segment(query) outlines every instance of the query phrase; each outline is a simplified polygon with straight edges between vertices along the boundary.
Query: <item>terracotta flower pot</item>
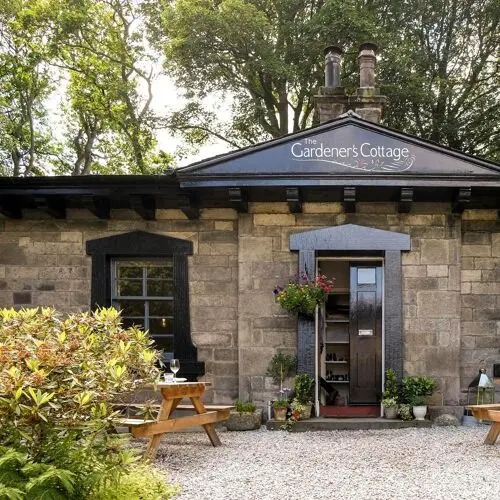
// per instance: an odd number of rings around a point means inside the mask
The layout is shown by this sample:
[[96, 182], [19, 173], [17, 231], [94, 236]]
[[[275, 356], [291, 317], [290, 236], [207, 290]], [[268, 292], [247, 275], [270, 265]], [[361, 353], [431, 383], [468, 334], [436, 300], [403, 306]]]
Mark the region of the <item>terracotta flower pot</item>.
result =
[[285, 407], [281, 408], [274, 408], [274, 414], [275, 420], [280, 421], [284, 421], [286, 420], [286, 416], [287, 408]]

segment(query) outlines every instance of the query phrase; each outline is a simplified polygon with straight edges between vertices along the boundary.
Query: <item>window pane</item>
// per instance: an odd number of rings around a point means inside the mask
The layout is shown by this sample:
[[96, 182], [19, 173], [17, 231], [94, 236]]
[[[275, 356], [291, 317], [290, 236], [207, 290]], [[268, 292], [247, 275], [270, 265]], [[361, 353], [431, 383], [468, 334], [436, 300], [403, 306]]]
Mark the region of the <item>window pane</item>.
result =
[[142, 278], [143, 274], [142, 266], [140, 262], [130, 262], [125, 261], [117, 263], [116, 270], [117, 278]]
[[123, 317], [122, 319], [122, 323], [124, 328], [128, 328], [134, 326], [140, 328], [144, 331], [144, 323], [143, 318], [133, 318]]
[[163, 335], [171, 333], [173, 319], [168, 317], [162, 318], [149, 318], [149, 331], [151, 335]]
[[375, 284], [376, 282], [376, 275], [375, 268], [358, 268], [358, 284]]
[[116, 303], [115, 307], [122, 311], [122, 316], [136, 316], [143, 317], [145, 313], [145, 305], [143, 301], [127, 300], [121, 300]]
[[172, 263], [170, 262], [163, 265], [149, 265], [147, 269], [147, 278], [166, 279], [172, 279], [173, 277]]
[[[155, 342], [155, 347], [161, 349], [162, 349], [168, 353], [173, 353], [174, 351], [174, 345], [173, 336], [169, 335], [165, 335], [163, 336], [152, 336], [152, 337]], [[168, 356], [166, 357], [170, 358], [173, 356]]]
[[117, 296], [142, 296], [142, 280], [118, 280], [117, 285]]
[[173, 296], [173, 281], [157, 280], [147, 280], [147, 296], [166, 297]]
[[173, 300], [167, 300], [165, 301], [149, 301], [149, 316], [173, 316]]

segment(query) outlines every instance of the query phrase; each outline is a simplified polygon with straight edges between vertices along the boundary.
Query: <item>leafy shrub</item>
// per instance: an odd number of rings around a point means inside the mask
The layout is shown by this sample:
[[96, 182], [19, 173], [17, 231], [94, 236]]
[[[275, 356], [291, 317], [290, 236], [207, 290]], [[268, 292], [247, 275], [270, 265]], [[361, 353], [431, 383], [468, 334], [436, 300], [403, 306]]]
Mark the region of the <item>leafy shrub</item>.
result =
[[235, 404], [235, 408], [237, 412], [242, 413], [254, 413], [256, 410], [256, 405], [250, 402], [246, 402], [246, 403], [239, 400], [237, 400]]
[[106, 489], [101, 491], [93, 498], [96, 500], [142, 500], [146, 499], [151, 500], [167, 500], [172, 498], [179, 492], [179, 488], [168, 484], [163, 474], [157, 470], [144, 465], [137, 465], [126, 474], [121, 477], [119, 485], [114, 489]]
[[403, 377], [402, 384], [402, 390], [404, 401], [413, 406], [425, 405], [436, 387], [436, 382], [432, 379], [426, 376], [409, 376]]
[[386, 399], [394, 399], [397, 401], [399, 398], [399, 386], [396, 373], [392, 368], [388, 368], [385, 373], [385, 380], [383, 397]]
[[[149, 469], [137, 469], [137, 452], [127, 447], [128, 438], [108, 432], [117, 424], [119, 416], [113, 409], [113, 404], [135, 391], [141, 385], [154, 382], [160, 373], [156, 365], [160, 354], [152, 348], [152, 342], [146, 333], [136, 328], [123, 328], [119, 313], [112, 308], [62, 317], [50, 308], [17, 310], [0, 309], [0, 445], [9, 447], [0, 461], [0, 498], [25, 499], [91, 499], [110, 498], [111, 492], [134, 490], [134, 483], [146, 493], [134, 497], [128, 494], [116, 498], [151, 500], [171, 497], [174, 492], [162, 478]], [[16, 462], [17, 476], [12, 474], [12, 466]], [[149, 480], [151, 485], [151, 495], [146, 486]]]
[[295, 397], [301, 404], [306, 405], [310, 405], [313, 399], [313, 395], [312, 393], [314, 385], [314, 378], [309, 375], [304, 373], [295, 376]]
[[413, 420], [414, 417], [412, 411], [412, 406], [408, 404], [400, 404], [398, 408], [398, 413], [401, 419], [405, 421]]
[[280, 388], [280, 394], [283, 390], [283, 383], [284, 379], [293, 375], [296, 373], [297, 359], [295, 356], [282, 353], [283, 352], [277, 352], [273, 357], [270, 362], [267, 370], [265, 375], [272, 377], [274, 383], [279, 384]]

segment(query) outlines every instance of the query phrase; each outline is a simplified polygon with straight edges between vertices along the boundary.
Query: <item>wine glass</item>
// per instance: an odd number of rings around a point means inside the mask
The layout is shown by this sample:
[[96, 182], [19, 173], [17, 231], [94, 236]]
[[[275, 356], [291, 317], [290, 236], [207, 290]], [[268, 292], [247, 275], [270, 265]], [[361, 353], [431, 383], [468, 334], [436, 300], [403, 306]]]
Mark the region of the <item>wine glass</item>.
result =
[[180, 364], [179, 359], [175, 359], [175, 358], [170, 360], [170, 368], [171, 370], [174, 374], [174, 383], [176, 379], [176, 374], [180, 369]]

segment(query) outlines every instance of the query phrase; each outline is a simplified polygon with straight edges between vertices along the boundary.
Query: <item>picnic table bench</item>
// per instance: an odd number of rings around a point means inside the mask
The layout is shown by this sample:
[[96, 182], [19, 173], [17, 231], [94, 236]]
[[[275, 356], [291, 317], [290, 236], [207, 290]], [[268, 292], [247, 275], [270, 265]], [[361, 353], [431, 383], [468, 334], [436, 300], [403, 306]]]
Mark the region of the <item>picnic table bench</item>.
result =
[[[179, 383], [158, 383], [157, 386], [160, 390], [162, 397], [162, 402], [160, 406], [157, 420], [148, 420], [137, 418], [125, 418], [120, 421], [121, 425], [128, 427], [134, 437], [150, 437], [145, 456], [149, 459], [154, 459], [156, 455], [163, 434], [174, 431], [196, 426], [202, 426], [207, 434], [213, 446], [222, 445], [213, 424], [227, 420], [230, 416], [230, 411], [235, 407], [228, 405], [204, 405], [201, 399], [205, 389], [206, 383], [202, 382], [181, 382]], [[172, 418], [172, 414], [176, 410], [193, 411], [197, 412], [193, 415]], [[192, 405], [180, 405], [184, 398], [190, 398]]]
[[466, 407], [467, 410], [471, 410], [475, 418], [479, 420], [486, 420], [491, 421], [492, 424], [487, 435], [485, 439], [484, 444], [494, 445], [500, 433], [500, 404], [486, 404], [484, 405], [470, 405]]

